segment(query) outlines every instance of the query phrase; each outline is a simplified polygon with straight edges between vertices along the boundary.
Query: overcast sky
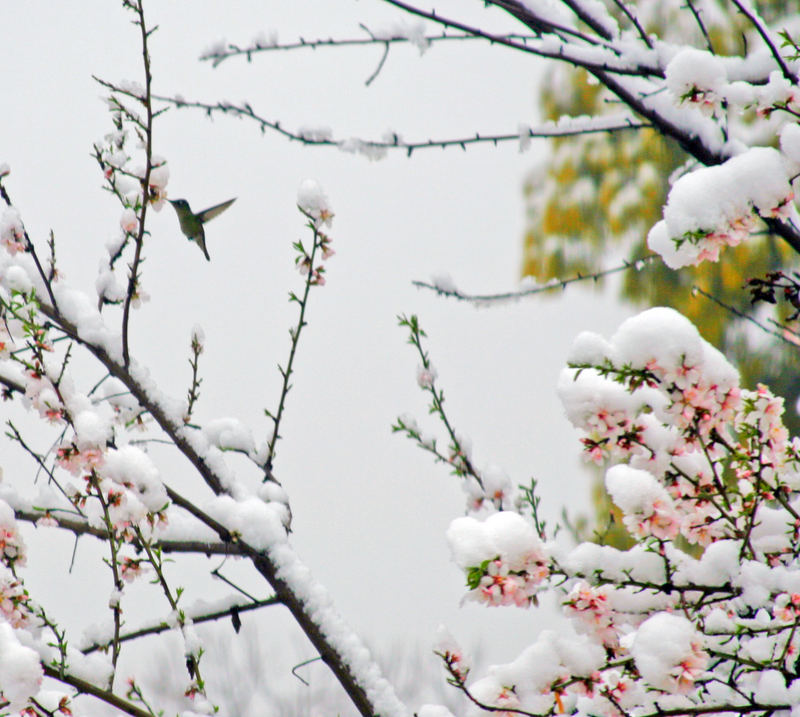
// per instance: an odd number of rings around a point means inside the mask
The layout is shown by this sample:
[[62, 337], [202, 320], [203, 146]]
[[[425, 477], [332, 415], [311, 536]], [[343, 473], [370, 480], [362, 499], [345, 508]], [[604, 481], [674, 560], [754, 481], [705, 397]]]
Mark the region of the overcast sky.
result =
[[[301, 287], [290, 243], [309, 238], [294, 202], [300, 181], [313, 176], [325, 187], [336, 215], [331, 232], [337, 254], [328, 262], [327, 287], [314, 291], [274, 470], [293, 502], [293, 543], [349, 621], [371, 644], [390, 645], [401, 639], [426, 651], [440, 622], [468, 642], [481, 636], [493, 661], [511, 659], [545, 621], [535, 613], [459, 606], [464, 578], [450, 562], [443, 532], [464, 507], [456, 480], [389, 428], [398, 413], [410, 412], [436, 431], [415, 382], [416, 358], [396, 320], [398, 312], [419, 314], [455, 426], [472, 439], [476, 462], [500, 464], [517, 482], [540, 479], [545, 514], [554, 521], [565, 504], [572, 514], [588, 511], [587, 482], [576, 437], [565, 420], [554, 387], [572, 339], [585, 328], [608, 334], [631, 312], [592, 286], [479, 311], [417, 290], [410, 282], [446, 272], [466, 291], [508, 290], [518, 283], [524, 222], [523, 180], [546, 145], [537, 143], [523, 155], [515, 145], [420, 151], [410, 159], [398, 152], [377, 163], [332, 149], [303, 147], [242, 121], [173, 109], [155, 123], [155, 151], [170, 162], [169, 197], [186, 197], [196, 210], [238, 196], [234, 206], [205, 229], [211, 264], [181, 236], [171, 207], [151, 217], [143, 284], [152, 299], [132, 318], [132, 351], [167, 393], [183, 397], [189, 384], [188, 349], [191, 326], [201, 324], [207, 339], [198, 422], [235, 415], [263, 436], [268, 427], [261, 411], [276, 406], [280, 378], [275, 365], [288, 354], [288, 330], [297, 315], [286, 294]], [[390, 127], [409, 140], [515, 131], [520, 122], [535, 122], [538, 63], [504, 48], [462, 43], [433, 46], [422, 58], [413, 46], [395, 47], [369, 89], [364, 84], [380, 60], [381, 48], [308, 50], [229, 60], [216, 69], [196, 59], [206, 47], [223, 38], [245, 45], [257, 32], [277, 30], [280, 39], [362, 36], [361, 22], [374, 29], [406, 17], [381, 2], [205, 2], [177, 0], [146, 5], [148, 22], [159, 26], [150, 44], [155, 93], [181, 93], [188, 99], [250, 101], [256, 111], [289, 127], [327, 125], [337, 137], [379, 138]], [[142, 79], [138, 34], [119, 4], [100, 0], [75, 4], [31, 0], [0, 5], [0, 30], [4, 56], [0, 156], [13, 170], [5, 183], [39, 247], [53, 229], [65, 278], [91, 291], [105, 242], [116, 234], [120, 211], [91, 156], [92, 144], [113, 128], [92, 74], [114, 81]], [[66, 564], [73, 545], [64, 537], [53, 569], [43, 575], [35, 552], [25, 577], [35, 598], [55, 589], [79, 602], [86, 583], [68, 587]], [[183, 486], [196, 479], [186, 462], [155, 450], [160, 467]], [[34, 470], [4, 443], [5, 476], [27, 481]], [[474, 3], [472, 20], [490, 17], [497, 30], [521, 28]], [[436, 10], [464, 17], [463, 3], [443, 1]], [[251, 578], [250, 587], [265, 595], [268, 589]]]

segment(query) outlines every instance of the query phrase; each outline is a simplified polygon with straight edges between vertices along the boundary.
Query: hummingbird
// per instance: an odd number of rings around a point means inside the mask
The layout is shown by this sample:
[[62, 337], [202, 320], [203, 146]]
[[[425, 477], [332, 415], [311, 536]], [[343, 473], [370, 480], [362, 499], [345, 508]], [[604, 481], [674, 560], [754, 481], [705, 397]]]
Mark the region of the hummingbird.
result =
[[168, 200], [172, 205], [177, 213], [182, 233], [191, 241], [195, 242], [203, 252], [207, 260], [210, 261], [210, 257], [206, 247], [204, 229], [203, 225], [227, 209], [237, 199], [234, 198], [196, 213], [191, 210], [188, 202], [184, 199]]

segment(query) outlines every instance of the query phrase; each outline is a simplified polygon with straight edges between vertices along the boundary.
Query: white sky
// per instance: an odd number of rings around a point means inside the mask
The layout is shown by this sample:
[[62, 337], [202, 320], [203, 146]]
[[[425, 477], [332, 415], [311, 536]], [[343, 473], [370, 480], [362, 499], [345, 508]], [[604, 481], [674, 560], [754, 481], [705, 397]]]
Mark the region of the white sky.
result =
[[[300, 180], [313, 176], [325, 187], [337, 216], [331, 232], [337, 254], [328, 264], [328, 287], [314, 291], [275, 469], [293, 501], [293, 543], [351, 624], [372, 644], [388, 646], [401, 639], [427, 651], [439, 622], [468, 642], [482, 635], [491, 660], [510, 659], [548, 619], [528, 613], [458, 607], [464, 578], [449, 561], [444, 534], [450, 520], [463, 512], [463, 499], [453, 477], [388, 428], [399, 413], [411, 412], [433, 429], [415, 380], [416, 358], [395, 318], [398, 313], [419, 313], [454, 424], [472, 438], [477, 464], [498, 463], [518, 482], [540, 478], [545, 513], [554, 521], [565, 503], [573, 514], [589, 506], [577, 441], [555, 396], [555, 381], [573, 337], [586, 328], [608, 334], [630, 313], [591, 287], [481, 311], [413, 289], [411, 281], [447, 271], [467, 291], [506, 290], [518, 282], [524, 219], [522, 183], [543, 143], [520, 155], [516, 145], [421, 151], [409, 159], [399, 152], [378, 163], [331, 149], [301, 147], [244, 122], [218, 116], [212, 123], [195, 111], [170, 111], [155, 124], [155, 151], [170, 161], [170, 197], [187, 197], [196, 210], [235, 196], [237, 204], [206, 228], [211, 263], [181, 237], [171, 207], [151, 218], [143, 285], [153, 299], [133, 316], [132, 350], [168, 394], [184, 396], [189, 383], [188, 352], [190, 328], [199, 322], [207, 338], [198, 421], [235, 415], [263, 434], [267, 427], [261, 410], [277, 405], [279, 381], [276, 363], [285, 361], [295, 309], [286, 302], [287, 292], [302, 286], [293, 266], [292, 240], [309, 238], [293, 202]], [[151, 46], [155, 92], [208, 100], [250, 101], [257, 112], [291, 126], [328, 125], [338, 137], [378, 138], [389, 127], [411, 140], [515, 130], [520, 122], [535, 122], [536, 77], [541, 68], [530, 57], [476, 43], [433, 46], [421, 59], [414, 47], [395, 47], [372, 87], [363, 86], [381, 56], [381, 48], [302, 51], [228, 61], [215, 70], [195, 58], [220, 37], [245, 45], [259, 30], [278, 30], [280, 39], [360, 35], [359, 22], [373, 27], [406, 17], [380, 2], [187, 2], [150, 2], [148, 23], [160, 25]], [[0, 5], [0, 34], [4, 50], [0, 158], [13, 168], [6, 184], [34, 240], [41, 246], [52, 227], [66, 279], [91, 291], [105, 242], [117, 233], [119, 206], [101, 188], [102, 177], [89, 153], [111, 125], [91, 73], [113, 81], [142, 78], [137, 32], [118, 3], [96, 0], [75, 4], [32, 0]], [[65, 570], [72, 543], [65, 538], [53, 570], [36, 572], [37, 554], [32, 555], [26, 578], [36, 598], [55, 588], [81, 603], [86, 584], [68, 586]], [[186, 462], [154, 452], [162, 470], [182, 486], [195, 479]], [[34, 469], [3, 443], [4, 473], [27, 479]], [[475, 2], [471, 19], [494, 18], [497, 30], [521, 29]], [[464, 17], [462, 2], [442, 2], [436, 10]]]

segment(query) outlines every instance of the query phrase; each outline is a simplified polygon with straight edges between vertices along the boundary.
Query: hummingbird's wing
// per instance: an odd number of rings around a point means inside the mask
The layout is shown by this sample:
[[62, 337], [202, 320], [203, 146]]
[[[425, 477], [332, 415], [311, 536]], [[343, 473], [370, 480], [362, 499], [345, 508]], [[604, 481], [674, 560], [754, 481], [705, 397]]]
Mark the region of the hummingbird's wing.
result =
[[224, 202], [197, 213], [196, 215], [202, 223], [206, 223], [224, 211], [234, 202], [236, 198]]

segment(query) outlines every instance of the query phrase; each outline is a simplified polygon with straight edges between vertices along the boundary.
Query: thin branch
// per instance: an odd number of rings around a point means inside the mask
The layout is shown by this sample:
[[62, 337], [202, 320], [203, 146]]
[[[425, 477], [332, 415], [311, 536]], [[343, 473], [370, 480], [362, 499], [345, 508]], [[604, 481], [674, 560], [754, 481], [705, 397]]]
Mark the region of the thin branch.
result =
[[[23, 235], [25, 239], [25, 246], [26, 252], [30, 253], [34, 261], [38, 273], [42, 279], [53, 307], [56, 303], [52, 289], [51, 282], [48, 278], [35, 251], [33, 243], [23, 223]], [[2, 178], [0, 176], [0, 195], [9, 207], [13, 206], [10, 196], [2, 182]]]
[[[46, 518], [57, 523], [57, 527], [72, 533], [77, 537], [84, 535], [89, 535], [104, 541], [109, 540], [110, 536], [107, 530], [91, 526], [85, 521], [75, 518], [65, 517], [59, 514], [65, 509], [55, 508], [35, 508], [31, 510], [25, 509], [15, 509], [15, 518], [35, 524], [42, 519]], [[165, 553], [182, 553], [225, 556], [234, 555], [243, 555], [244, 551], [234, 543], [213, 542], [194, 540], [186, 540], [168, 539], [154, 542], [153, 546]], [[130, 543], [134, 550], [141, 551], [141, 546], [135, 538]]]
[[309, 299], [311, 287], [316, 285], [317, 277], [315, 273], [316, 266], [314, 262], [320, 245], [320, 239], [324, 236], [317, 226], [313, 219], [309, 218], [308, 226], [313, 232], [313, 242], [310, 254], [305, 252], [300, 241], [294, 246], [303, 253], [303, 261], [307, 269], [302, 297], [300, 299], [294, 292], [290, 292], [290, 300], [299, 304], [299, 312], [296, 325], [290, 330], [291, 341], [289, 354], [285, 368], [278, 366], [283, 380], [277, 410], [274, 414], [265, 410], [266, 415], [273, 420], [273, 431], [268, 443], [267, 455], [263, 467], [265, 471], [265, 480], [273, 479], [272, 472], [277, 442], [280, 438], [280, 426], [288, 395], [291, 388], [291, 376], [301, 333], [307, 324], [305, 317]]
[[[20, 447], [32, 457], [41, 470], [45, 472], [50, 480], [68, 501], [69, 497], [55, 476], [52, 469], [47, 466], [44, 458], [35, 451], [25, 442], [20, 433], [13, 423], [9, 420], [7, 424], [12, 432], [5, 435], [19, 443]], [[81, 515], [83, 515], [82, 511], [76, 507], [76, 511]]]
[[[558, 49], [551, 49], [552, 43], [548, 44], [546, 49], [529, 44], [520, 44], [506, 39], [505, 36], [488, 33], [480, 29], [440, 15], [434, 10], [427, 11], [398, 0], [383, 0], [406, 12], [454, 29], [480, 37], [492, 43], [497, 44], [526, 53], [550, 59], [565, 61], [592, 72], [607, 72], [620, 75], [627, 75], [639, 77], [664, 77], [664, 69], [657, 65], [646, 65], [637, 61], [632, 65], [617, 63], [619, 53], [616, 49], [603, 45], [610, 54], [606, 61], [591, 61], [579, 52], [571, 54], [569, 42], [561, 41]], [[512, 13], [508, 8], [512, 3], [491, 2], [506, 9], [519, 20], [534, 29], [541, 26], [543, 21], [531, 13], [528, 7], [513, 3], [515, 9]], [[547, 31], [557, 37], [552, 29]]]
[[[0, 384], [6, 387], [6, 389], [10, 394], [15, 392], [24, 395], [25, 391], [24, 385], [7, 376], [0, 375]], [[4, 396], [4, 398], [8, 398], [10, 396]]]
[[636, 29], [640, 37], [650, 50], [654, 49], [653, 43], [639, 22], [638, 17], [631, 12], [624, 0], [614, 0], [615, 4], [626, 16]]
[[[263, 607], [281, 604], [280, 598], [273, 596], [265, 599], [232, 605], [225, 609], [194, 615], [186, 610], [186, 617], [191, 618], [192, 622], [196, 624], [232, 617], [236, 614], [252, 611]], [[145, 636], [159, 634], [174, 629], [174, 625], [170, 625], [164, 621], [120, 635], [118, 642], [122, 643], [138, 639]], [[80, 650], [85, 655], [105, 648], [106, 644], [95, 643]]]
[[151, 84], [152, 80], [148, 47], [149, 32], [146, 28], [142, 2], [137, 2], [134, 8], [138, 16], [137, 24], [140, 29], [145, 80], [145, 96], [139, 99], [145, 107], [146, 117], [144, 144], [146, 159], [144, 176], [142, 180], [142, 204], [138, 220], [138, 234], [135, 241], [135, 250], [133, 262], [130, 268], [129, 281], [123, 308], [122, 327], [123, 360], [126, 367], [130, 365], [129, 344], [129, 321], [131, 304], [136, 293], [137, 283], [145, 232], [145, 223], [149, 198], [149, 181], [152, 168], [153, 115], [152, 106]]
[[366, 87], [371, 85], [371, 84], [377, 77], [381, 71], [385, 63], [389, 53], [390, 48], [390, 44], [387, 42], [385, 45], [383, 53], [381, 58], [376, 68], [373, 72], [367, 79], [365, 82]]
[[85, 680], [62, 671], [42, 662], [42, 667], [46, 676], [55, 679], [76, 689], [79, 693], [88, 694], [100, 700], [133, 717], [152, 717], [152, 713], [143, 710], [131, 704], [109, 690], [104, 690]]
[[310, 683], [297, 673], [298, 669], [321, 659], [320, 657], [315, 657], [303, 661], [294, 666], [291, 670], [292, 675], [302, 682], [304, 685], [309, 686]]
[[776, 62], [780, 68], [784, 77], [794, 85], [797, 85], [799, 81], [798, 76], [790, 70], [780, 52], [771, 37], [769, 32], [755, 10], [747, 4], [741, 0], [730, 0], [737, 8], [753, 25], [768, 47]]
[[751, 323], [767, 334], [776, 337], [797, 349], [797, 343], [791, 340], [779, 332], [775, 331], [764, 325], [754, 318], [734, 307], [721, 301], [697, 285], [692, 285], [692, 294], [698, 294], [711, 301], [732, 314]]
[[199, 397], [199, 389], [203, 379], [198, 377], [199, 360], [199, 356], [203, 351], [203, 344], [199, 335], [192, 331], [191, 346], [192, 356], [189, 360], [192, 372], [191, 384], [187, 394], [187, 408], [184, 420], [187, 424], [190, 422], [194, 406]]
[[512, 15], [522, 22], [536, 33], [537, 37], [544, 35], [553, 35], [565, 42], [570, 36], [592, 46], [602, 46], [618, 56], [618, 51], [604, 43], [612, 38], [601, 28], [588, 23], [601, 39], [594, 38], [574, 28], [556, 23], [551, 19], [532, 15], [529, 7], [515, 0], [487, 0], [487, 4], [496, 6]]
[[[767, 318], [767, 322], [779, 329], [785, 334], [789, 334], [800, 339], [800, 332], [793, 328], [772, 318]], [[797, 341], [792, 341], [791, 339], [787, 339], [792, 343], [796, 345], [800, 345]]]
[[482, 144], [496, 145], [507, 142], [518, 142], [535, 138], [556, 138], [654, 128], [654, 124], [629, 117], [618, 117], [576, 118], [570, 121], [548, 122], [512, 133], [479, 134], [457, 138], [433, 139], [410, 142], [404, 141], [398, 133], [391, 133], [391, 138], [382, 140], [342, 139], [331, 138], [329, 130], [288, 130], [278, 121], [269, 120], [257, 114], [249, 103], [235, 105], [227, 102], [209, 103], [198, 101], [189, 101], [182, 98], [159, 95], [153, 98], [181, 108], [199, 109], [209, 116], [216, 112], [254, 120], [263, 132], [268, 129], [276, 132], [291, 141], [296, 141], [305, 145], [336, 147], [344, 151], [359, 151], [372, 156], [377, 152], [399, 149], [405, 151], [408, 156], [421, 149], [459, 147], [465, 150], [469, 145]]
[[413, 281], [412, 284], [417, 287], [434, 291], [439, 295], [458, 300], [478, 304], [489, 304], [517, 300], [533, 295], [553, 291], [559, 289], [563, 289], [572, 284], [587, 281], [597, 282], [602, 278], [609, 275], [629, 270], [639, 271], [660, 257], [655, 254], [651, 254], [634, 261], [625, 261], [619, 266], [585, 275], [580, 274], [568, 279], [554, 279], [543, 285], [539, 285], [529, 288], [513, 291], [490, 294], [470, 294], [456, 289], [421, 281]]
[[234, 589], [241, 594], [248, 598], [252, 602], [258, 601], [257, 599], [225, 576], [219, 571], [225, 561], [224, 560], [218, 567], [211, 571], [211, 575], [220, 580]]
[[[290, 51], [300, 49], [336, 48], [357, 46], [388, 45], [405, 43], [420, 44], [431, 44], [446, 41], [467, 41], [484, 39], [469, 33], [453, 34], [428, 35], [418, 40], [413, 40], [405, 36], [393, 35], [382, 38], [371, 33], [368, 29], [364, 27], [370, 34], [370, 38], [320, 38], [312, 40], [306, 40], [302, 38], [296, 41], [283, 44], [277, 42], [268, 44], [258, 43], [248, 47], [240, 47], [234, 44], [228, 44], [227, 49], [208, 51], [200, 56], [200, 61], [211, 61], [214, 68], [227, 59], [244, 56], [249, 63], [255, 54], [278, 51]], [[523, 43], [536, 38], [532, 35], [510, 33], [501, 36], [510, 41]]]
[[692, 13], [696, 21], [705, 40], [708, 50], [712, 55], [716, 53], [706, 27], [702, 19], [700, 11], [695, 6], [692, 0], [686, 0], [687, 5]]

